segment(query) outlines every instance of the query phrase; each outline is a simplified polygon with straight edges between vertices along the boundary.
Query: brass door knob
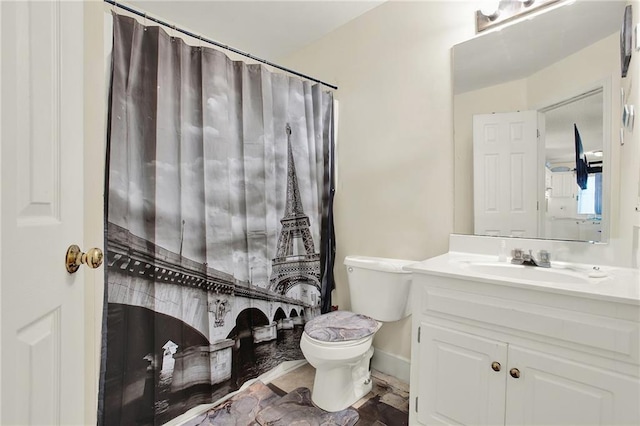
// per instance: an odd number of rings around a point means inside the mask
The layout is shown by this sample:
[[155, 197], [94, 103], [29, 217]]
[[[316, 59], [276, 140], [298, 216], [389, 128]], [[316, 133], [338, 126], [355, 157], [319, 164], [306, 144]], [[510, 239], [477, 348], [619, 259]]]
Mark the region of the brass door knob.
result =
[[97, 268], [102, 264], [103, 258], [103, 252], [98, 248], [91, 248], [84, 254], [77, 245], [70, 245], [66, 253], [65, 264], [66, 268], [69, 273], [74, 273], [79, 269], [80, 265], [84, 264], [93, 269]]
[[491, 367], [494, 371], [499, 372], [501, 369], [501, 364], [498, 362], [494, 362], [496, 361], [492, 362]]
[[516, 379], [520, 377], [520, 373], [519, 369], [515, 368], [512, 368], [510, 371], [510, 373], [511, 377], [516, 378]]

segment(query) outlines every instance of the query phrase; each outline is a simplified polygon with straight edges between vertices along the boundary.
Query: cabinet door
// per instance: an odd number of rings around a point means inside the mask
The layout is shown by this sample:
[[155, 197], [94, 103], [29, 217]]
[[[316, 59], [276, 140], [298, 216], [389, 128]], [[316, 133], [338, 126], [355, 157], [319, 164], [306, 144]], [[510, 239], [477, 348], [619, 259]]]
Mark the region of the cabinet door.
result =
[[572, 172], [565, 174], [563, 181], [563, 193], [568, 197], [575, 199], [577, 191], [577, 186], [575, 174]]
[[518, 368], [520, 378], [513, 378], [507, 370], [507, 392], [506, 425], [599, 425], [640, 424], [640, 380], [571, 360], [556, 357], [531, 350], [509, 346], [509, 369]]
[[575, 176], [573, 172], [554, 172], [551, 177], [552, 187], [552, 196], [558, 198], [575, 198], [576, 191], [577, 185]]
[[[419, 364], [419, 394], [417, 418], [421, 424], [495, 425], [504, 423], [505, 395], [506, 376], [504, 370], [507, 364], [507, 347], [504, 343], [441, 327], [422, 322], [421, 329]], [[500, 363], [499, 371], [493, 371], [492, 362]]]

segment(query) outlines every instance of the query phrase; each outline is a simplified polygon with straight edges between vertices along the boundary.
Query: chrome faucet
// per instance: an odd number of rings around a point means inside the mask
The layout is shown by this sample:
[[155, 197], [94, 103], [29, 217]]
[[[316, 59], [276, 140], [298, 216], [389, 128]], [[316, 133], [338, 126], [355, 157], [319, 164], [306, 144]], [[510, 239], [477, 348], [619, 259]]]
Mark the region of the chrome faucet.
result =
[[550, 254], [548, 251], [544, 250], [539, 251], [537, 260], [532, 253], [532, 250], [529, 250], [529, 254], [523, 252], [525, 250], [516, 248], [517, 249], [512, 250], [512, 256], [511, 263], [514, 264], [535, 266], [549, 268], [551, 267], [550, 260]]

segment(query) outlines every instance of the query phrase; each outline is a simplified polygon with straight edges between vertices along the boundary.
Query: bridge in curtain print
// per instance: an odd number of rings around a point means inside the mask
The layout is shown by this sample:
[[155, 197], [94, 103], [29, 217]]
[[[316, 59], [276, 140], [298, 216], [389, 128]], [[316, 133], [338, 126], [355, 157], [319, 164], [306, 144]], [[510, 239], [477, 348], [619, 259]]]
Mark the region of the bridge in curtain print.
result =
[[[256, 286], [250, 282], [238, 280], [231, 275], [214, 269], [156, 245], [149, 241], [133, 235], [128, 230], [109, 222], [107, 248], [107, 265], [109, 277], [108, 302], [145, 308], [181, 321], [197, 331], [206, 338], [210, 344], [181, 348], [173, 341], [157, 342], [156, 354], [150, 354], [147, 360], [157, 370], [173, 369], [172, 390], [181, 390], [207, 381], [211, 384], [223, 382], [231, 377], [232, 347], [238, 347], [242, 339], [251, 338], [255, 344], [276, 339], [278, 330], [292, 328], [320, 314], [319, 283], [315, 280], [301, 281], [300, 289], [295, 298], [287, 296], [283, 290], [275, 291], [266, 283], [266, 287]], [[210, 378], [195, 372], [210, 371]]]

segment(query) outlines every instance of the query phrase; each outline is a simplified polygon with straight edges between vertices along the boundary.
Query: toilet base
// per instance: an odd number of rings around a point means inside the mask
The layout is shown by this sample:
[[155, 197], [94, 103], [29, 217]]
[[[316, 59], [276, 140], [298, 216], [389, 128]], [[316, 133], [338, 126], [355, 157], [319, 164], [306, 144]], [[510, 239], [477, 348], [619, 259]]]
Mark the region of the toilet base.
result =
[[325, 411], [334, 412], [342, 410], [350, 406], [371, 391], [372, 384], [369, 367], [374, 350], [372, 346], [357, 363], [326, 369], [316, 369], [316, 372], [312, 394], [312, 400], [314, 404]]

